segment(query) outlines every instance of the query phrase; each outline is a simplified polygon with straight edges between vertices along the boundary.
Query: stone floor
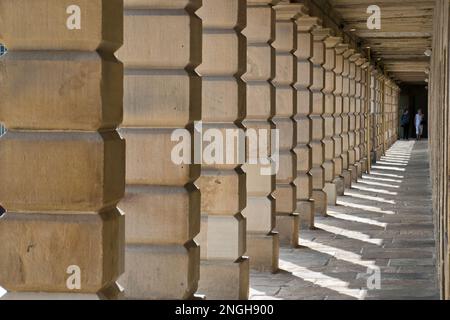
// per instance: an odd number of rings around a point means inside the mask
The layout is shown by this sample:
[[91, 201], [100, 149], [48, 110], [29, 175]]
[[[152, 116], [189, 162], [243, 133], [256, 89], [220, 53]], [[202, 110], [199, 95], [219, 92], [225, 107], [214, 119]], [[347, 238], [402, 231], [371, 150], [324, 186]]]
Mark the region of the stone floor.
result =
[[339, 198], [337, 206], [329, 206], [328, 217], [317, 217], [316, 224], [317, 230], [301, 230], [300, 241], [301, 247], [296, 249], [282, 248], [280, 254], [280, 270], [275, 274], [252, 272], [251, 279], [251, 299], [435, 299], [439, 299], [435, 267], [435, 246], [433, 220], [431, 212], [431, 190], [429, 178], [427, 142], [398, 141], [373, 168], [370, 175], [365, 175]]

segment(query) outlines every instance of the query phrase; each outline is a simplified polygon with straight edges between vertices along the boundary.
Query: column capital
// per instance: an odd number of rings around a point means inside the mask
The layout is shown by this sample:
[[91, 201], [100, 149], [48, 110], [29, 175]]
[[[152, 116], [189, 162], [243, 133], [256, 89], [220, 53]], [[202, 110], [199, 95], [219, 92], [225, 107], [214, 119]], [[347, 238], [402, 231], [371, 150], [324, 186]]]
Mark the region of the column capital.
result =
[[301, 4], [291, 4], [287, 2], [283, 1], [282, 2], [275, 6], [274, 5], [274, 9], [276, 12], [276, 20], [279, 21], [285, 21], [296, 20], [300, 17], [308, 14], [309, 10], [305, 5]]
[[351, 55], [350, 54], [349, 59], [350, 61], [355, 63], [361, 58], [361, 54], [359, 53], [355, 53]]
[[355, 61], [356, 65], [360, 67], [361, 67], [366, 63], [367, 59], [365, 57], [361, 57]]
[[349, 44], [341, 42], [342, 43], [337, 44], [335, 48], [336, 49], [336, 53], [339, 55], [343, 55], [349, 48]]
[[366, 60], [361, 66], [362, 69], [367, 69], [367, 71], [370, 71], [370, 62]]
[[314, 38], [314, 41], [324, 41], [329, 37], [333, 35], [333, 31], [331, 29], [327, 28], [323, 28], [321, 25], [314, 27], [311, 32]]
[[345, 59], [349, 59], [350, 61], [350, 57], [355, 53], [355, 50], [350, 48], [349, 48], [342, 53]]
[[306, 15], [304, 15], [297, 20], [298, 31], [309, 32], [310, 30], [311, 32], [314, 27], [319, 26], [321, 25], [321, 21], [319, 18]]
[[343, 41], [342, 37], [330, 36], [324, 40], [327, 49], [337, 48], [338, 45]]

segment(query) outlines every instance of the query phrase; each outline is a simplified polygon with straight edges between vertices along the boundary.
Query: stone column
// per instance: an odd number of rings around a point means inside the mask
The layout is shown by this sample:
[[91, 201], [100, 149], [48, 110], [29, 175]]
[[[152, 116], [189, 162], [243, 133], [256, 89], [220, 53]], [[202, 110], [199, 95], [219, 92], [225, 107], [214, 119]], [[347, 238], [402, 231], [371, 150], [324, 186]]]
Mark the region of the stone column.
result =
[[357, 153], [355, 149], [356, 145], [356, 102], [358, 98], [357, 95], [357, 82], [356, 77], [357, 73], [356, 71], [357, 67], [356, 62], [361, 56], [358, 52], [349, 57], [349, 98], [348, 129], [349, 144], [348, 147], [348, 163], [349, 167], [348, 169], [351, 173], [352, 181], [357, 182], [357, 174], [358, 172], [356, 154]]
[[325, 85], [325, 72], [323, 65], [325, 62], [325, 46], [324, 41], [327, 37], [329, 33], [328, 29], [317, 27], [312, 30], [313, 40], [313, 54], [311, 60], [313, 64], [313, 80], [310, 89], [312, 93], [312, 111], [310, 115], [312, 126], [312, 139], [310, 144], [312, 151], [312, 167], [311, 172], [313, 179], [313, 198], [315, 202], [315, 212], [322, 215], [326, 215], [327, 209], [327, 195], [324, 190], [325, 186], [325, 170], [324, 166], [325, 156], [325, 147], [323, 141], [325, 137], [325, 125], [323, 116], [325, 105], [323, 89]]
[[383, 124], [383, 110], [382, 87], [383, 83], [382, 82], [382, 75], [378, 72], [376, 76], [377, 78], [377, 133], [377, 137], [376, 156], [376, 160], [378, 161], [380, 160], [383, 153]]
[[367, 77], [367, 69], [370, 63], [366, 61], [368, 60], [363, 58], [364, 62], [361, 66], [361, 92], [360, 115], [360, 143], [359, 147], [360, 151], [360, 155], [361, 175], [368, 172], [367, 144], [367, 140], [368, 128], [367, 124], [368, 118], [368, 93], [367, 84], [368, 86]]
[[377, 71], [375, 68], [372, 68], [371, 73], [371, 120], [370, 124], [371, 128], [371, 155], [372, 163], [376, 162], [377, 160], [378, 134], [378, 121], [379, 117], [378, 113], [379, 105]]
[[[276, 184], [275, 173], [271, 175], [266, 171], [268, 167], [259, 160], [268, 161], [271, 151], [270, 140], [270, 132], [274, 127], [271, 119], [275, 110], [275, 89], [272, 83], [275, 73], [275, 51], [272, 46], [275, 36], [275, 13], [273, 7], [278, 1], [261, 1], [247, 0], [247, 27], [243, 32], [247, 39], [247, 73], [242, 77], [247, 84], [247, 111], [244, 124], [248, 131], [248, 138], [252, 137], [251, 131], [261, 138], [265, 133], [268, 143], [267, 150], [259, 150], [259, 159], [257, 164], [246, 163], [243, 168], [247, 177], [247, 206], [242, 214], [247, 218], [248, 233], [247, 238], [247, 253], [250, 257], [251, 268], [259, 270], [266, 270], [274, 272], [278, 269], [279, 242], [278, 233], [274, 232], [275, 222], [275, 202], [273, 196]], [[258, 153], [258, 141], [249, 141], [249, 157]], [[283, 204], [290, 206], [281, 201], [289, 201], [289, 197], [281, 200], [278, 210], [282, 208]], [[279, 196], [287, 196], [282, 192]]]
[[375, 75], [375, 70], [373, 66], [370, 71], [370, 123], [369, 121], [370, 129], [370, 153], [371, 163], [374, 163], [376, 160], [376, 142], [377, 128], [376, 124], [377, 114], [377, 83]]
[[[125, 67], [124, 121], [120, 132], [127, 142], [126, 163], [126, 194], [119, 206], [126, 214], [126, 271], [119, 283], [125, 287], [125, 299], [191, 299], [198, 288], [200, 257], [200, 249], [193, 239], [200, 231], [200, 193], [194, 183], [200, 173], [200, 165], [194, 164], [190, 156], [187, 163], [177, 163], [176, 159], [172, 159], [172, 152], [179, 142], [177, 138], [172, 140], [172, 133], [177, 129], [192, 128], [194, 120], [200, 120], [201, 108], [201, 80], [195, 70], [201, 61], [201, 21], [194, 13], [199, 8], [198, 1], [191, 0], [174, 3], [164, 3], [158, 0], [137, 1], [125, 0], [124, 23], [124, 47], [117, 53]], [[189, 135], [183, 142], [193, 144], [192, 129]]]
[[394, 142], [393, 137], [393, 133], [394, 129], [393, 124], [393, 112], [394, 114], [393, 105], [393, 84], [392, 80], [389, 80], [388, 85], [387, 95], [388, 97], [388, 146], [390, 147], [393, 143]]
[[374, 153], [375, 155], [374, 160], [375, 162], [379, 160], [381, 156], [380, 144], [381, 120], [380, 122], [381, 116], [380, 93], [380, 85], [379, 74], [377, 70], [374, 75], [375, 81], [375, 115], [374, 124], [375, 128], [374, 145]]
[[386, 98], [385, 94], [386, 90], [386, 79], [385, 77], [382, 73], [380, 76], [380, 94], [381, 116], [381, 131], [380, 135], [381, 143], [381, 152], [380, 157], [384, 155], [386, 151], [387, 147], [386, 142]]
[[280, 167], [277, 176], [277, 184], [275, 193], [276, 201], [276, 227], [280, 235], [280, 242], [294, 247], [298, 247], [299, 227], [299, 215], [296, 211], [297, 207], [297, 188], [294, 181], [297, 177], [297, 160], [294, 148], [297, 144], [295, 132], [295, 122], [294, 117], [296, 113], [296, 92], [294, 86], [297, 79], [297, 59], [294, 54], [297, 49], [297, 26], [296, 22], [297, 18], [303, 14], [305, 9], [303, 5], [296, 5], [283, 2], [275, 7], [276, 13], [276, 39], [273, 45], [276, 50], [276, 74], [273, 82], [276, 89], [276, 106], [275, 115], [273, 121], [280, 132]]
[[69, 5], [64, 1], [52, 1], [2, 0], [0, 4], [0, 16], [1, 42], [7, 46], [8, 54], [2, 58], [0, 66], [0, 120], [9, 130], [0, 140], [0, 199], [7, 212], [0, 218], [0, 284], [7, 290], [6, 299], [79, 299], [114, 298], [121, 292], [115, 281], [124, 271], [124, 215], [115, 207], [124, 194], [125, 176], [125, 143], [116, 130], [122, 119], [122, 95], [123, 67], [113, 54], [122, 44], [122, 0], [89, 2], [74, 0]]
[[394, 142], [398, 140], [399, 138], [399, 111], [400, 113], [399, 104], [399, 98], [400, 90], [398, 86], [396, 85], [395, 84], [394, 91], [394, 117], [393, 121], [394, 131], [394, 138], [393, 136]]
[[[201, 260], [199, 293], [206, 294], [207, 299], [247, 299], [249, 292], [249, 259], [243, 255], [246, 251], [246, 220], [241, 213], [246, 205], [246, 177], [239, 163], [231, 160], [232, 164], [207, 164], [203, 161], [201, 176], [197, 182], [202, 194], [201, 201], [201, 231], [198, 239], [201, 249]], [[246, 21], [246, 0], [207, 0], [197, 13], [203, 21], [203, 62], [197, 69], [202, 78], [202, 110], [203, 130], [213, 129], [213, 132], [223, 133], [228, 129], [236, 130], [241, 127], [246, 108], [246, 86], [241, 78], [246, 69], [246, 40], [242, 34]]]
[[356, 167], [357, 172], [357, 178], [361, 178], [363, 171], [363, 162], [364, 142], [364, 138], [363, 134], [364, 124], [361, 120], [364, 114], [363, 111], [364, 102], [363, 77], [363, 73], [362, 66], [365, 62], [365, 58], [360, 58], [355, 61], [356, 69], [356, 75], [355, 80], [356, 84], [355, 105], [355, 115], [354, 113], [355, 121], [355, 162], [354, 166]]
[[343, 53], [344, 62], [343, 63], [343, 70], [342, 75], [343, 79], [342, 102], [343, 100], [342, 115], [342, 165], [343, 163], [342, 175], [344, 182], [346, 188], [351, 188], [352, 178], [350, 167], [349, 150], [349, 123], [350, 101], [350, 64], [349, 57], [354, 54], [354, 49], [348, 49], [348, 44], [347, 47]]
[[335, 100], [335, 105], [333, 117], [335, 126], [333, 139], [334, 143], [334, 157], [333, 161], [335, 166], [335, 176], [334, 183], [336, 186], [337, 195], [344, 196], [345, 186], [343, 175], [343, 99], [343, 84], [344, 58], [343, 53], [348, 49], [348, 45], [342, 43], [342, 37], [335, 48], [335, 66], [334, 70], [335, 76], [335, 89], [333, 93]]
[[366, 110], [367, 114], [366, 123], [366, 146], [367, 168], [367, 173], [370, 174], [372, 166], [372, 144], [373, 146], [372, 136], [373, 128], [372, 123], [373, 113], [372, 115], [373, 103], [373, 92], [372, 87], [373, 83], [372, 78], [372, 74], [373, 66], [367, 61], [366, 77], [367, 81], [366, 86]]
[[297, 177], [295, 181], [297, 188], [297, 211], [300, 215], [300, 224], [314, 228], [314, 201], [312, 198], [312, 176], [310, 171], [312, 167], [312, 153], [310, 144], [312, 136], [312, 122], [309, 116], [312, 111], [312, 92], [308, 89], [312, 84], [312, 75], [313, 75], [311, 59], [313, 50], [313, 38], [311, 32], [312, 28], [319, 24], [319, 19], [304, 15], [297, 20], [297, 50], [295, 54], [297, 58], [297, 82], [295, 85], [297, 92], [297, 112], [295, 117], [296, 125], [296, 135], [297, 145], [295, 149], [297, 160]]
[[336, 111], [336, 106], [334, 93], [336, 88], [336, 76], [335, 72], [336, 62], [336, 52], [335, 48], [337, 44], [341, 42], [342, 38], [329, 36], [324, 42], [326, 47], [325, 58], [325, 63], [323, 66], [325, 70], [325, 85], [323, 90], [324, 96], [324, 128], [325, 136], [323, 141], [325, 150], [325, 161], [323, 165], [325, 176], [325, 186], [324, 190], [327, 195], [327, 202], [331, 205], [336, 205], [337, 197], [337, 192], [343, 188], [342, 180], [336, 180], [336, 168], [339, 164], [335, 164], [335, 159], [337, 146], [335, 146], [335, 129], [336, 125], [334, 116]]

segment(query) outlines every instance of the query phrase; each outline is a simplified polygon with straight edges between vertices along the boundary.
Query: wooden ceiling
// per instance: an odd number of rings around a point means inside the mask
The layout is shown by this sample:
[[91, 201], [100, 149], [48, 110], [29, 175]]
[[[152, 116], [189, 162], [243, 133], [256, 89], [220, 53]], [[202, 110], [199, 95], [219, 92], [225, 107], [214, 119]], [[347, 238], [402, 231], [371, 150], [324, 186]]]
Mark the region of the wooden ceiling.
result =
[[[423, 53], [432, 46], [432, 24], [434, 5], [435, 0], [327, 0], [336, 17], [340, 19], [346, 33], [353, 34], [361, 44], [362, 48], [370, 47], [374, 59], [384, 65], [387, 73], [396, 81], [410, 83], [424, 83], [427, 76], [425, 72], [429, 65], [430, 58]], [[367, 26], [367, 20], [369, 16], [366, 9], [371, 5], [378, 5], [381, 10], [381, 30], [369, 30]], [[317, 5], [322, 6], [324, 1], [314, 1], [321, 3]]]

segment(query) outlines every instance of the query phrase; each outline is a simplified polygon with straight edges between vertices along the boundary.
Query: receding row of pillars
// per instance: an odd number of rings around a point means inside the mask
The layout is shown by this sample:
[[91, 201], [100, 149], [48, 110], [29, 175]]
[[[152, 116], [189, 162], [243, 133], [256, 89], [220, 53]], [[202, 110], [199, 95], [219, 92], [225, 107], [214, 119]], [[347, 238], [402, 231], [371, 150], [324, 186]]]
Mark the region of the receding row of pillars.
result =
[[[0, 142], [0, 201], [7, 211], [0, 219], [0, 283], [8, 292], [7, 297], [78, 295], [89, 297], [137, 299], [188, 299], [205, 297], [209, 299], [247, 299], [249, 294], [250, 269], [274, 272], [278, 269], [280, 244], [297, 248], [300, 226], [313, 228], [315, 214], [326, 215], [328, 206], [370, 168], [370, 158], [378, 157], [396, 140], [398, 88], [330, 29], [323, 27], [321, 19], [310, 16], [305, 5], [273, 0], [227, 0], [186, 1], [133, 0], [88, 3], [78, 0], [71, 1], [81, 8], [81, 29], [66, 29], [66, 8], [63, 3], [15, 0], [0, 2], [1, 39], [10, 51], [1, 61], [0, 120], [9, 129]], [[279, 129], [279, 171], [272, 175], [263, 175], [260, 164], [175, 164], [171, 157], [175, 142], [170, 138], [174, 130], [184, 128], [191, 132], [192, 146], [198, 129], [195, 121], [202, 121], [202, 129]]]

